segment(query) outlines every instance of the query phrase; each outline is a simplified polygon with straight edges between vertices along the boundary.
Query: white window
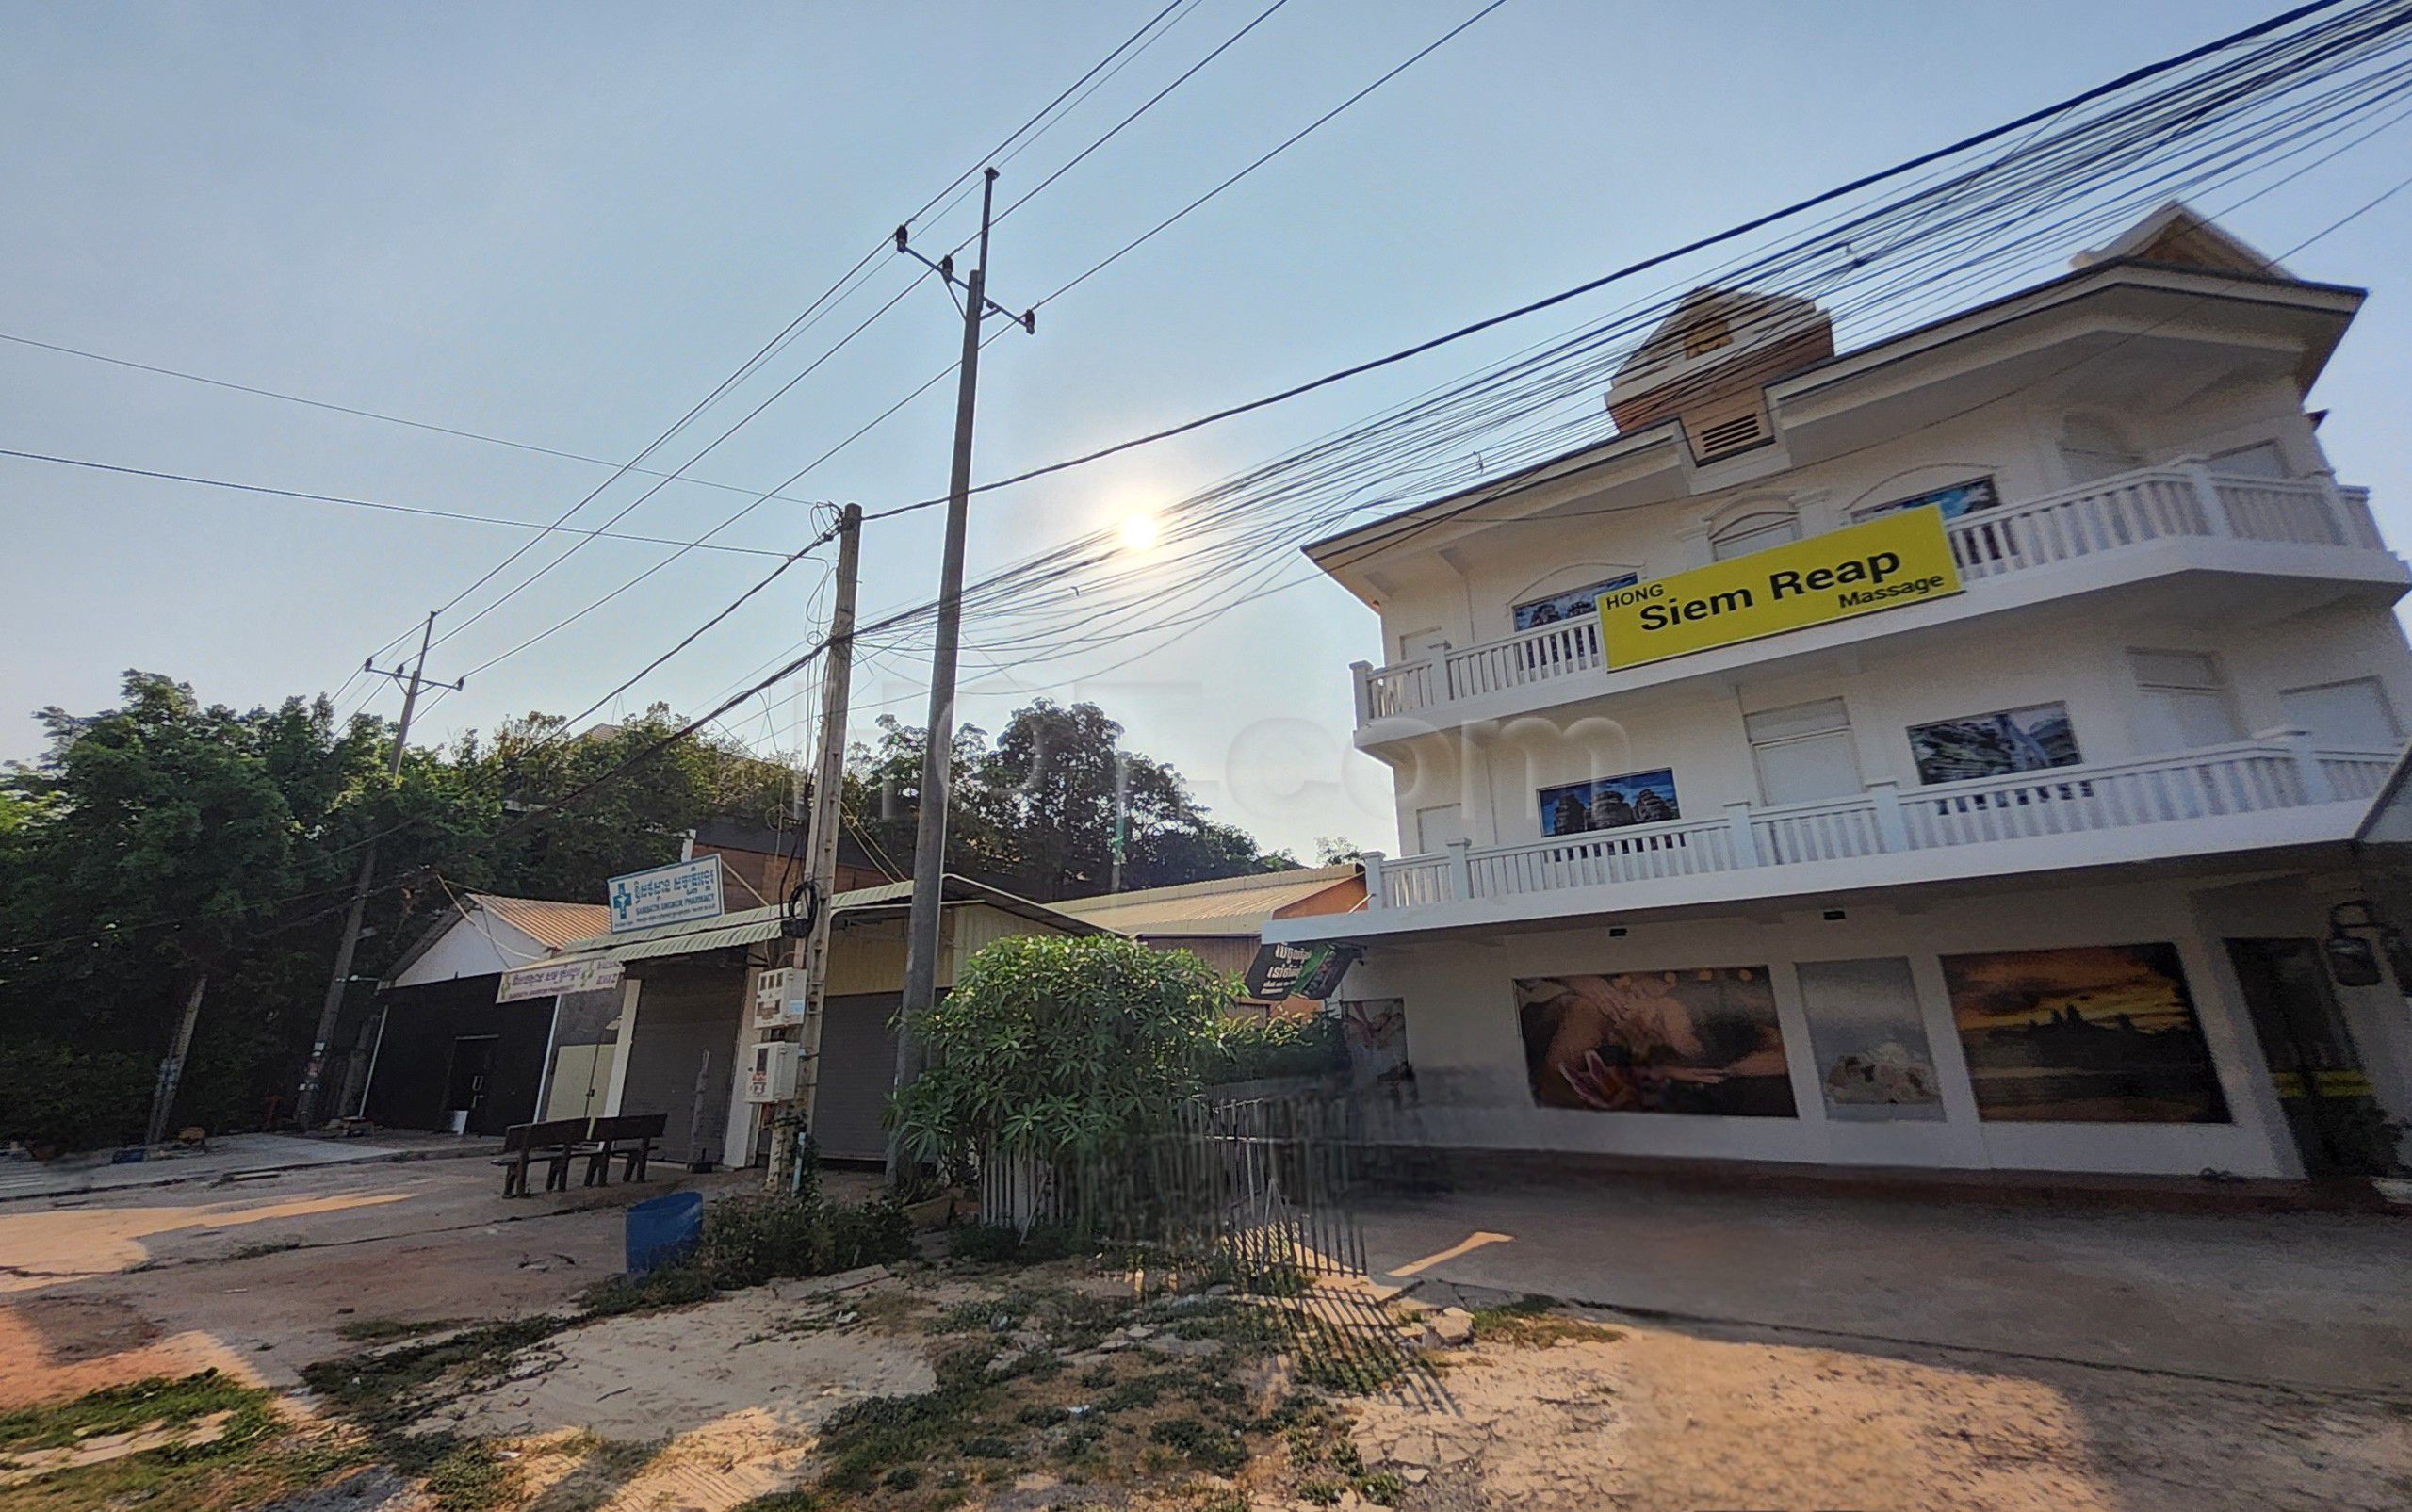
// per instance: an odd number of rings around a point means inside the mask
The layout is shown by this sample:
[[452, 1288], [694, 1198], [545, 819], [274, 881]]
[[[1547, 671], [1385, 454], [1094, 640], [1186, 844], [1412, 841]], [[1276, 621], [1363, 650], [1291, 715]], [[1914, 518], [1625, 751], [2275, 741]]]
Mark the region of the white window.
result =
[[1452, 804], [1421, 808], [1416, 811], [1415, 820], [1417, 854], [1434, 854], [1440, 853], [1454, 841], [1469, 838], [1459, 805]]
[[1788, 510], [1770, 510], [1743, 515], [1718, 528], [1710, 537], [1712, 559], [1719, 561], [1801, 539], [1801, 531], [1797, 514]]
[[2145, 463], [2143, 455], [2132, 446], [2117, 423], [2098, 415], [2074, 414], [2064, 418], [2059, 448], [2073, 483], [2083, 483], [2141, 468]]
[[2242, 738], [2228, 691], [2214, 657], [2199, 653], [2133, 650], [2129, 656], [2140, 695], [2137, 707], [2137, 729], [2142, 749], [2154, 752], [2191, 749], [2235, 741]]
[[2280, 694], [2285, 724], [2308, 730], [2313, 744], [2321, 749], [2367, 752], [2394, 751], [2403, 743], [2403, 729], [2377, 678], [2366, 678], [2284, 690]]
[[1858, 794], [1863, 789], [1843, 699], [1829, 699], [1746, 715], [1745, 725], [1752, 749], [1764, 802], [1772, 805], [1806, 802]]

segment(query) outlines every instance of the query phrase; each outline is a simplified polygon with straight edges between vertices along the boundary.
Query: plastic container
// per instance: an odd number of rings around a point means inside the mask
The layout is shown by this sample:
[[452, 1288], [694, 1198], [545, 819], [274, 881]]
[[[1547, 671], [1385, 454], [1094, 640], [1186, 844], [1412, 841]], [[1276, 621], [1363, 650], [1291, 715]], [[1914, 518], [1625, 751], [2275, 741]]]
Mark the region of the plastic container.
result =
[[639, 1202], [626, 1211], [626, 1272], [632, 1276], [644, 1275], [659, 1267], [678, 1262], [694, 1250], [700, 1237], [703, 1205], [701, 1192], [675, 1193]]

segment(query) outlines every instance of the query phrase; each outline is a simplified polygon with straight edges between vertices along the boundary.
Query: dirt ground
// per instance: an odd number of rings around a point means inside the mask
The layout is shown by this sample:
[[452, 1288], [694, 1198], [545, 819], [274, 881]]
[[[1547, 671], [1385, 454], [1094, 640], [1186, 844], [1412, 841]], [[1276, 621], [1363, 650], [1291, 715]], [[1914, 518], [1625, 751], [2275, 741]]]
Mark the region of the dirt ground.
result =
[[[2412, 1504], [2412, 1390], [2397, 1342], [2411, 1325], [2402, 1220], [2290, 1216], [2194, 1223], [2164, 1215], [1670, 1200], [1653, 1240], [1617, 1243], [1565, 1215], [1564, 1195], [1492, 1193], [1400, 1205], [1368, 1215], [1377, 1269], [1403, 1290], [1385, 1315], [1360, 1301], [1347, 1327], [1410, 1330], [1451, 1306], [1473, 1312], [1471, 1341], [1417, 1354], [1413, 1370], [1365, 1393], [1311, 1390], [1334, 1416], [1308, 1467], [1297, 1424], [1257, 1434], [1247, 1467], [1199, 1469], [1144, 1436], [1173, 1406], [1118, 1420], [1140, 1480], [1066, 1471], [1037, 1447], [1076, 1432], [1115, 1370], [1159, 1369], [1216, 1413], [1205, 1341], [1142, 1325], [1079, 1347], [992, 1409], [1016, 1439], [1009, 1459], [955, 1461], [976, 1475], [870, 1493], [863, 1505], [1350, 1506], [1379, 1499], [1428, 1508], [1794, 1509], [2185, 1512], [2229, 1508], [2392, 1509]], [[363, 1324], [437, 1325], [554, 1314], [618, 1266], [625, 1188], [504, 1201], [481, 1161], [305, 1171], [227, 1187], [103, 1195], [0, 1211], [0, 1409], [204, 1368], [291, 1393], [310, 1362], [356, 1354]], [[1127, 1282], [1072, 1272], [923, 1266], [761, 1287], [678, 1309], [595, 1319], [554, 1329], [433, 1407], [412, 1431], [498, 1445], [517, 1512], [721, 1512], [816, 1479], [831, 1414], [872, 1398], [924, 1400], [965, 1326], [1009, 1356], [1048, 1347], [1019, 1317], [1034, 1285], [1127, 1307]], [[425, 1512], [438, 1504], [415, 1477], [373, 1470], [302, 1501], [225, 1504], [291, 1512]], [[1296, 1359], [1230, 1373], [1233, 1414], [1295, 1412]], [[1574, 1299], [1537, 1313], [1499, 1309], [1525, 1292]], [[1640, 1202], [1603, 1204], [1629, 1228]], [[0, 1508], [32, 1493], [0, 1485]]]

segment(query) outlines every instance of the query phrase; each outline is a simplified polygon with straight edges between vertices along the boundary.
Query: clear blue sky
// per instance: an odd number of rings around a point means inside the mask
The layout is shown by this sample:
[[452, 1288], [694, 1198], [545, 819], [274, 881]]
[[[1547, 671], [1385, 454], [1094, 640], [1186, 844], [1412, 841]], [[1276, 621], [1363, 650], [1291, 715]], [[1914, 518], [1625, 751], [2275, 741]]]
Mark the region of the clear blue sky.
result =
[[[0, 4], [0, 331], [603, 457], [627, 458], [902, 219], [1157, 8], [1117, 5]], [[990, 348], [976, 472], [986, 478], [1092, 447], [1419, 338], [2010, 116], [2262, 15], [2273, 1], [1623, 5], [1516, 0], [1267, 170], [1049, 310], [1038, 336]], [[34, 755], [38, 707], [102, 707], [128, 666], [170, 673], [231, 704], [324, 690], [519, 541], [518, 533], [0, 462], [0, 594], [11, 654], [0, 660], [0, 758]], [[1318, 582], [1233, 613], [1145, 664], [1045, 691], [1097, 700], [1127, 723], [1132, 745], [1180, 765], [1220, 815], [1303, 853], [1324, 833], [1394, 849], [1384, 772], [1347, 752], [1347, 662], [1380, 658], [1373, 615]], [[547, 520], [606, 471], [0, 344], [0, 446], [440, 508]], [[992, 276], [1001, 300], [1026, 303], [1472, 12], [1476, 0], [1296, 0], [1001, 230]], [[1272, 413], [979, 505], [972, 528], [973, 573], [1187, 490], [1470, 366], [1472, 353], [1441, 355]], [[2412, 539], [2404, 431], [2411, 194], [2298, 258], [2297, 272], [2371, 285], [2374, 297], [2317, 395], [2341, 475], [2370, 485], [2394, 540]], [[500, 665], [432, 710], [426, 737], [587, 704], [760, 573], [758, 559], [695, 554], [575, 630]], [[700, 465], [697, 477], [767, 488], [952, 359], [958, 327], [944, 298], [925, 287]], [[951, 407], [946, 384], [793, 489], [877, 507], [943, 489]], [[1163, 41], [1008, 170], [1002, 191], [1026, 186], [1263, 7], [1263, 0], [1205, 0]], [[803, 633], [812, 573], [799, 571], [636, 691], [696, 708]], [[605, 541], [441, 651], [439, 674], [490, 656], [660, 557], [660, 548]], [[2271, 250], [2298, 241], [2403, 172], [2395, 136], [2247, 208], [2233, 228]], [[935, 585], [935, 516], [880, 527], [865, 544], [868, 611], [926, 599]], [[622, 528], [693, 535], [742, 499], [674, 486]], [[862, 671], [857, 715], [921, 715], [913, 662], [893, 656]], [[992, 726], [1061, 667], [1020, 680], [971, 660], [969, 717]], [[809, 530], [801, 511], [770, 505], [726, 539], [791, 546]], [[757, 709], [740, 728], [763, 740], [781, 718]]]

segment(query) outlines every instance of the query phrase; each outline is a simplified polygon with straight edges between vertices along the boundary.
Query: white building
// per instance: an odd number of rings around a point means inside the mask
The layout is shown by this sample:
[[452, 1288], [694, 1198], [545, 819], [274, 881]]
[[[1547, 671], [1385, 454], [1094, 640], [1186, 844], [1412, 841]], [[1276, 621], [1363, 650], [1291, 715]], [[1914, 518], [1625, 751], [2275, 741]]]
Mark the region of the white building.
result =
[[[2319, 958], [2332, 906], [2362, 895], [2349, 842], [2404, 741], [2412, 658], [2391, 609], [2409, 579], [2377, 535], [2364, 494], [2334, 480], [2304, 400], [2363, 299], [2359, 290], [2303, 282], [2176, 205], [2050, 283], [1839, 356], [1825, 315], [1799, 301], [1715, 289], [1691, 295], [1624, 366], [1607, 398], [1619, 431], [1609, 441], [1318, 544], [1310, 556], [1380, 614], [1385, 665], [1357, 665], [1357, 744], [1393, 769], [1405, 857], [1370, 862], [1363, 912], [1271, 922], [1266, 938], [1361, 945], [1343, 997], [1403, 1006], [1422, 1137], [1459, 1146], [1815, 1162], [2284, 1176], [2352, 1166], [2385, 1112], [2412, 1112], [2412, 1034], [2396, 987], [2338, 987]], [[1932, 545], [1937, 578], [1893, 596], [1796, 573], [1791, 627], [1725, 628], [1736, 584], [1887, 554], [1904, 582], [1899, 533]], [[1670, 655], [1598, 596], [1630, 583], [1683, 648]]]

